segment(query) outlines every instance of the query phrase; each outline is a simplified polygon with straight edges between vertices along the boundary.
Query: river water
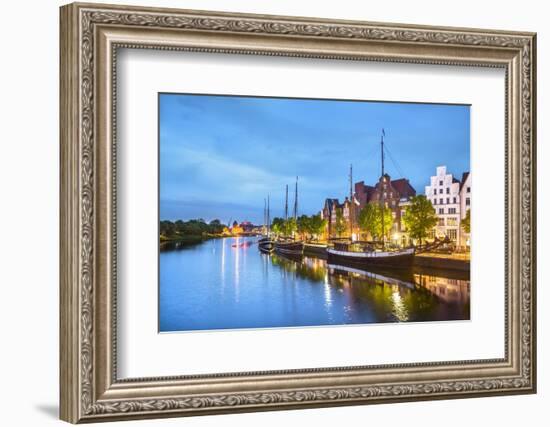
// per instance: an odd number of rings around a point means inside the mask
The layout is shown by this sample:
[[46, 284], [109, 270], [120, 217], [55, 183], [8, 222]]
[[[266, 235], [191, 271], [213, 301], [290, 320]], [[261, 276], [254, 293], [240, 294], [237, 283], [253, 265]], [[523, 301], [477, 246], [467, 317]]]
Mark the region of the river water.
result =
[[199, 244], [160, 250], [159, 322], [161, 332], [200, 330], [279, 327], [457, 320], [470, 319], [470, 284], [467, 274], [450, 271], [431, 271], [414, 269], [405, 271], [365, 271], [345, 266], [330, 265], [323, 259], [305, 256], [300, 260], [291, 260], [274, 254], [266, 255], [259, 252], [256, 237], [211, 239]]

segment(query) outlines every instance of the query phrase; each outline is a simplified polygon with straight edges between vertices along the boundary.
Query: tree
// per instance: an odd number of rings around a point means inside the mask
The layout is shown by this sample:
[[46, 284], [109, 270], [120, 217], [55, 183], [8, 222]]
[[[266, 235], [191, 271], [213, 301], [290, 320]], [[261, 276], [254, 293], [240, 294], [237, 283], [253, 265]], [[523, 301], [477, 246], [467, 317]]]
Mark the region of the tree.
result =
[[467, 210], [467, 211], [464, 219], [462, 219], [461, 223], [462, 229], [463, 227], [464, 232], [469, 234], [471, 229], [470, 228], [470, 209]]
[[224, 228], [223, 224], [220, 223], [222, 222], [218, 219], [214, 219], [208, 224], [209, 228], [209, 233], [214, 234], [219, 234], [223, 232]]
[[415, 239], [419, 239], [420, 244], [422, 244], [422, 239], [426, 238], [429, 232], [437, 224], [438, 220], [434, 209], [430, 201], [423, 195], [419, 195], [411, 198], [411, 204], [406, 209], [403, 218], [403, 222], [409, 233], [411, 238]]
[[340, 237], [342, 233], [346, 230], [346, 225], [343, 216], [343, 212], [342, 208], [338, 207], [337, 207], [335, 212], [336, 214], [335, 230], [338, 237]]
[[166, 220], [160, 222], [160, 234], [165, 236], [168, 237], [172, 236], [175, 232], [175, 228], [174, 224], [170, 221]]
[[390, 208], [386, 207], [383, 208], [379, 203], [367, 203], [360, 212], [358, 220], [359, 226], [362, 232], [370, 234], [374, 240], [381, 240], [383, 236], [387, 236], [392, 227], [393, 221], [392, 212]]
[[276, 234], [282, 234], [284, 230], [284, 219], [279, 217], [275, 217], [272, 221], [271, 226], [271, 230]]
[[326, 228], [328, 223], [327, 219], [323, 219], [320, 214], [318, 214], [310, 217], [309, 221], [310, 233], [318, 238], [319, 236], [323, 234]]
[[306, 235], [311, 234], [311, 223], [310, 219], [311, 218], [306, 215], [301, 215], [297, 220], [297, 230], [302, 236]]
[[286, 236], [291, 236], [297, 229], [297, 221], [292, 217], [283, 222], [283, 235]]

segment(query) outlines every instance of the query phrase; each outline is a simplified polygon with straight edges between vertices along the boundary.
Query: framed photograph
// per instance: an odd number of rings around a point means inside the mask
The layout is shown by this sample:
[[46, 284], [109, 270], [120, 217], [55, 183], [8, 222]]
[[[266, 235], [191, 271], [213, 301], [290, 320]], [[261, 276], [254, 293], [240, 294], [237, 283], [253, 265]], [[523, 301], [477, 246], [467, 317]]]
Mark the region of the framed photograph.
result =
[[528, 33], [88, 4], [73, 4], [61, 7], [61, 347], [60, 352], [61, 418], [71, 423], [527, 393], [536, 392], [536, 331], [535, 34]]

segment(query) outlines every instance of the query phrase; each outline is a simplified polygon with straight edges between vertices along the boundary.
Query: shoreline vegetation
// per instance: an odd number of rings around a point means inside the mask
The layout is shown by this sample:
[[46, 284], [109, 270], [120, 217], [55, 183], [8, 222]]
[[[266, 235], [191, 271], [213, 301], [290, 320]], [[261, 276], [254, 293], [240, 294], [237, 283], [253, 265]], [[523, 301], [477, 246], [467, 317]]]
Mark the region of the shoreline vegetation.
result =
[[178, 220], [173, 222], [168, 220], [162, 220], [159, 225], [160, 239], [160, 245], [172, 243], [177, 244], [196, 244], [212, 238], [224, 237], [223, 231], [226, 227], [217, 219], [208, 223], [202, 219], [194, 219], [186, 221]]

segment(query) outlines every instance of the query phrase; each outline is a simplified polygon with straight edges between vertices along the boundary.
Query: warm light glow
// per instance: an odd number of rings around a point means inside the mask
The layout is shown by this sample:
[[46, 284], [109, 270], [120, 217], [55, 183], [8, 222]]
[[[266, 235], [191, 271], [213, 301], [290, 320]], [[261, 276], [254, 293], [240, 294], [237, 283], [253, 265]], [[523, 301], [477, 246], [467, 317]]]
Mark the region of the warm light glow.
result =
[[398, 321], [402, 322], [406, 322], [409, 318], [407, 309], [398, 290], [394, 290], [392, 294], [393, 312]]
[[393, 237], [393, 240], [397, 240], [395, 241], [399, 240], [399, 233], [395, 232], [397, 233], [394, 233], [392, 237]]
[[236, 225], [231, 228], [231, 233], [234, 235], [240, 234], [244, 232], [243, 228], [238, 225]]

